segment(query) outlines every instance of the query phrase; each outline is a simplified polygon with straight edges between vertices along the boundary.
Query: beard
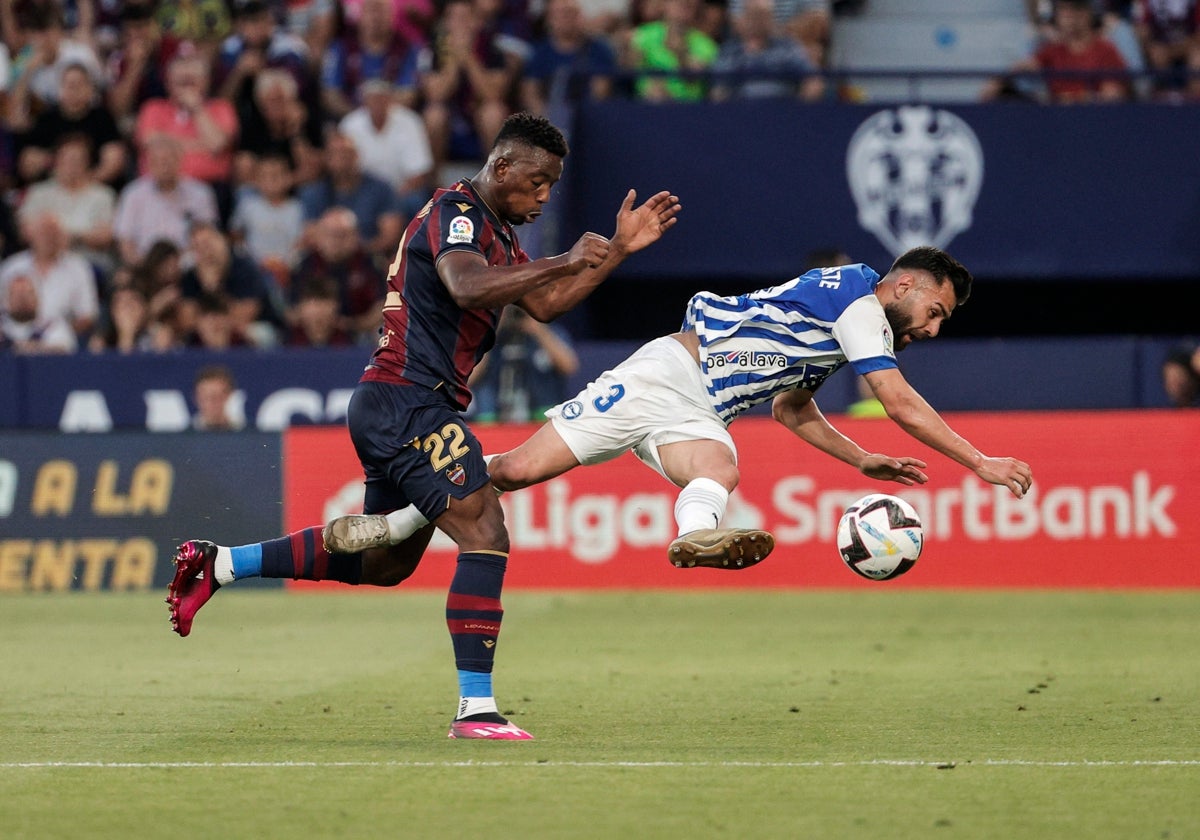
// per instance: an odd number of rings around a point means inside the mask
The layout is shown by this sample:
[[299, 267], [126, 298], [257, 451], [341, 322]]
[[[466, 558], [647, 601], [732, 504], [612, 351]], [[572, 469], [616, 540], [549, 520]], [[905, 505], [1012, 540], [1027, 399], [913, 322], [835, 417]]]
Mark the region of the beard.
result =
[[[894, 335], [894, 348], [898, 353], [917, 338], [909, 333], [913, 323], [913, 317], [897, 302], [891, 302], [884, 305], [885, 315]], [[902, 336], [907, 336], [909, 340], [905, 342], [900, 341]]]

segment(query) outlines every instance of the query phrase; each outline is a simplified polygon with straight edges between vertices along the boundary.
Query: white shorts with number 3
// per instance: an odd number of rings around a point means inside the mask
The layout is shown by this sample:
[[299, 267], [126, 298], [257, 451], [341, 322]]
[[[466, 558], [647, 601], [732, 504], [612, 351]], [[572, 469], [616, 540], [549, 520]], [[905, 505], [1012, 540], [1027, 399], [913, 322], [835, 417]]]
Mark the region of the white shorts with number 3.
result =
[[631, 449], [641, 460], [666, 477], [657, 450], [661, 445], [688, 440], [714, 440], [726, 444], [736, 458], [736, 447], [725, 425], [714, 411], [697, 364], [682, 344], [670, 337], [661, 337], [646, 344], [618, 366], [602, 374], [575, 397], [547, 411], [555, 429], [581, 464], [586, 465], [610, 460]]

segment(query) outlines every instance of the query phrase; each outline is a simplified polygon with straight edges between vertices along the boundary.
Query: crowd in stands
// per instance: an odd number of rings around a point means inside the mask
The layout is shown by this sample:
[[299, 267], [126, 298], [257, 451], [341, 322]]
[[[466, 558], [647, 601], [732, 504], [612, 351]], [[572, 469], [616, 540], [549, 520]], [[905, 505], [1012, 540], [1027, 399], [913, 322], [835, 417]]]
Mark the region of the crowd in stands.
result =
[[[841, 95], [823, 73], [837, 12], [859, 12], [868, 0], [72, 0], [0, 0], [0, 352], [167, 352], [188, 347], [214, 348], [372, 344], [376, 338], [384, 276], [404, 227], [419, 210], [449, 163], [479, 161], [505, 116], [519, 109], [547, 114], [553, 102], [626, 95], [650, 101], [785, 97], [811, 102]], [[1137, 34], [1137, 61], [1162, 72], [1153, 89], [1195, 96], [1197, 80], [1174, 70], [1200, 67], [1197, 0], [1030, 1], [1042, 43], [1029, 67], [1111, 69], [1127, 59], [1106, 40], [1123, 26]], [[1137, 95], [1126, 79], [1068, 79], [1049, 93], [1055, 102], [1118, 99]], [[1020, 94], [1002, 79], [985, 91], [988, 97]]]

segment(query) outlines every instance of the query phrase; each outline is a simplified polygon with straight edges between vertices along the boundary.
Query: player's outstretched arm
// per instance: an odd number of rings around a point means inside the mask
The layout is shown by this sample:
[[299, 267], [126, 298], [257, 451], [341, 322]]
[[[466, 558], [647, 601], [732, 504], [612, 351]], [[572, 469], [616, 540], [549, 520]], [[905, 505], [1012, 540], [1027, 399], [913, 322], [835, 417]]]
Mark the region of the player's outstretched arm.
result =
[[908, 486], [926, 483], [928, 478], [922, 470], [926, 465], [924, 461], [909, 457], [897, 458], [877, 453], [869, 453], [830, 424], [813, 401], [811, 391], [793, 390], [777, 395], [772, 404], [774, 418], [803, 440], [822, 451], [851, 465], [868, 477], [879, 480], [892, 481]]
[[1032, 471], [1027, 463], [1013, 457], [992, 457], [985, 455], [954, 431], [927, 402], [904, 378], [897, 368], [868, 373], [864, 377], [889, 417], [911, 435], [932, 448], [972, 470], [981, 479], [992, 484], [1004, 486], [1018, 498], [1022, 498], [1032, 485]]
[[[539, 316], [524, 305], [524, 298], [536, 289], [561, 279], [577, 275], [590, 267], [603, 264], [608, 257], [610, 246], [608, 239], [593, 233], [585, 233], [566, 254], [510, 265], [489, 265], [481, 254], [464, 250], [445, 252], [437, 261], [438, 275], [458, 306], [467, 309], [497, 308], [512, 303], [518, 303], [535, 317]], [[538, 320], [549, 320], [556, 315]]]
[[[608, 246], [605, 258], [599, 262], [589, 262], [578, 272], [532, 290], [519, 301], [522, 308], [539, 321], [549, 321], [570, 310], [595, 289], [626, 257], [651, 245], [676, 223], [681, 206], [678, 197], [665, 190], [657, 193], [637, 208], [633, 207], [637, 191], [630, 189], [617, 212], [616, 229], [611, 240], [604, 240]], [[604, 239], [593, 232], [583, 235]]]

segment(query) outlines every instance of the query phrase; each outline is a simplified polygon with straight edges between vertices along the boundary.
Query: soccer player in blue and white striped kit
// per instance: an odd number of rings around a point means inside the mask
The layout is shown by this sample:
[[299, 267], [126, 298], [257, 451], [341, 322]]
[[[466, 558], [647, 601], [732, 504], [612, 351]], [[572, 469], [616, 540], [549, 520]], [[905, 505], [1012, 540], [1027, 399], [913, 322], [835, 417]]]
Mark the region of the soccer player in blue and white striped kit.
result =
[[[1023, 497], [1033, 481], [1029, 464], [1015, 458], [987, 456], [951, 429], [901, 374], [894, 354], [913, 342], [935, 337], [946, 319], [969, 297], [973, 278], [964, 266], [939, 248], [917, 247], [898, 257], [884, 277], [862, 263], [814, 269], [781, 285], [730, 298], [701, 291], [689, 301], [681, 331], [649, 342], [618, 366], [602, 374], [574, 398], [547, 412], [550, 419], [525, 444], [491, 459], [488, 470], [497, 489], [512, 490], [548, 480], [575, 467], [609, 460], [628, 450], [682, 489], [674, 506], [679, 536], [668, 547], [668, 560], [678, 567], [744, 568], [761, 561], [774, 546], [773, 537], [764, 531], [720, 528], [729, 495], [739, 481], [736, 449], [727, 427], [746, 408], [772, 399], [773, 417], [805, 441], [873, 478], [910, 486], [927, 482], [924, 460], [868, 452], [834, 428], [818, 408], [813, 395], [826, 378], [846, 364], [864, 378], [890, 418], [918, 440], [973, 471], [981, 479]], [[381, 540], [399, 542], [421, 524], [409, 509], [376, 519]]]

